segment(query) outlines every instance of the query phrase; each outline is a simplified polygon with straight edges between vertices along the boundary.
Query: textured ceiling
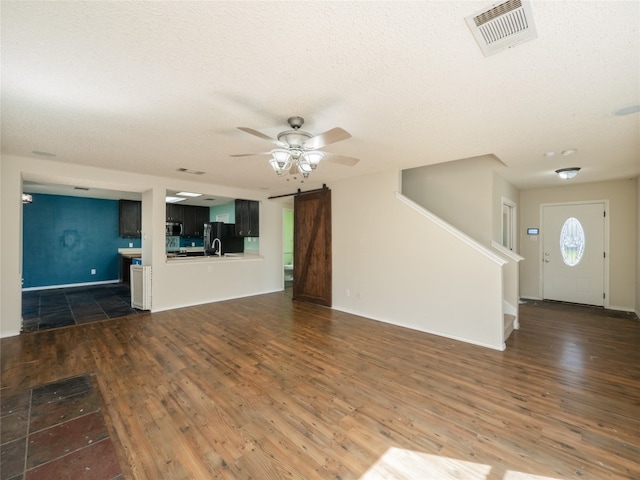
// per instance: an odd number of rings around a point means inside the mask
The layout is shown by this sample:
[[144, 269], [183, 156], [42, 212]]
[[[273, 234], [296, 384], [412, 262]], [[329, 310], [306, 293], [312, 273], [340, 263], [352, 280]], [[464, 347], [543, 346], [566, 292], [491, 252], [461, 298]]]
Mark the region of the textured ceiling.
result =
[[[2, 106], [2, 153], [33, 157], [35, 151], [55, 153], [58, 161], [178, 178], [180, 167], [207, 172], [188, 180], [281, 192], [300, 182], [276, 177], [264, 157], [230, 158], [230, 154], [268, 151], [272, 144], [236, 129], [245, 126], [272, 136], [287, 128], [286, 119], [294, 114], [305, 117], [304, 129], [316, 135], [338, 125], [351, 133], [353, 138], [325, 147], [325, 151], [361, 159], [355, 168], [323, 162], [306, 185], [396, 168], [408, 168], [494, 153], [505, 165], [499, 173], [520, 188], [561, 185], [553, 170], [573, 165], [583, 168], [575, 183], [636, 177], [640, 172], [640, 114], [614, 116], [614, 110], [640, 103], [640, 1], [533, 1], [532, 11], [539, 38], [485, 58], [463, 19], [491, 2], [55, 2], [1, 1]], [[576, 148], [578, 153], [565, 158], [559, 151]], [[547, 151], [559, 152], [551, 159], [544, 156]]]

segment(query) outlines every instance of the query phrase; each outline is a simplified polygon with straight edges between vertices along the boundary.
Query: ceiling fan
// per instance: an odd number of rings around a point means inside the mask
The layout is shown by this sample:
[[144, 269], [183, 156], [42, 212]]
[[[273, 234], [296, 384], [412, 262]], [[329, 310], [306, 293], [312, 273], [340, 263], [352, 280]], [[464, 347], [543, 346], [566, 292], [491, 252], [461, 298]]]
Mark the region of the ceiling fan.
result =
[[303, 118], [298, 116], [288, 117], [288, 123], [291, 129], [279, 133], [275, 139], [253, 129], [245, 127], [237, 127], [242, 131], [269, 141], [279, 148], [266, 152], [230, 155], [234, 157], [238, 157], [262, 155], [271, 155], [269, 162], [278, 176], [300, 173], [306, 178], [316, 169], [319, 163], [323, 158], [334, 163], [350, 166], [355, 166], [360, 160], [356, 158], [329, 154], [317, 150], [327, 145], [348, 139], [352, 136], [342, 128], [337, 127], [315, 136], [308, 132], [300, 130], [304, 122]]

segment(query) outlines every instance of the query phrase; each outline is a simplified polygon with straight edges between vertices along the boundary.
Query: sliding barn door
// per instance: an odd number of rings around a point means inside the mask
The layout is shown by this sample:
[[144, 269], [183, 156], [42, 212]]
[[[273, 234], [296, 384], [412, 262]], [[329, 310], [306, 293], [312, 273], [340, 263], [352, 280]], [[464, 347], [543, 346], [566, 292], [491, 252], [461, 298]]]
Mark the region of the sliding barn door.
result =
[[331, 214], [331, 191], [325, 188], [319, 191], [296, 195], [294, 203], [294, 266], [293, 299], [327, 306], [331, 306], [332, 295]]

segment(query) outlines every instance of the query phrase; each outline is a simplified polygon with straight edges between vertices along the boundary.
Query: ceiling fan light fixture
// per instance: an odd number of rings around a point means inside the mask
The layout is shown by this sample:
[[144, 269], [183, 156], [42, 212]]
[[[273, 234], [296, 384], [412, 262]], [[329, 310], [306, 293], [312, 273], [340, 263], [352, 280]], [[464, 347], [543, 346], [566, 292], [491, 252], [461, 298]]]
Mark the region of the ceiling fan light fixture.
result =
[[291, 168], [292, 162], [292, 158], [290, 152], [287, 150], [271, 150], [272, 158], [269, 162], [275, 172], [278, 176], [282, 176], [287, 174]]
[[276, 175], [280, 176], [284, 176], [288, 174], [289, 173], [289, 169], [280, 166], [276, 160], [272, 158], [269, 162], [276, 174]]
[[[304, 122], [303, 117], [291, 117], [287, 120], [292, 130], [284, 131], [277, 135], [277, 139], [268, 136], [256, 130], [246, 127], [238, 127], [240, 130], [275, 144], [278, 148], [267, 152], [230, 155], [234, 157], [241, 157], [257, 155], [271, 155], [269, 163], [278, 176], [293, 175], [301, 174], [306, 179], [310, 173], [314, 172], [325, 154], [318, 150], [330, 144], [350, 138], [352, 136], [342, 128], [336, 127], [315, 136], [310, 133], [300, 130]], [[357, 163], [358, 159], [344, 157], [338, 162], [351, 167]], [[334, 161], [337, 157], [330, 157], [328, 161]]]
[[314, 170], [313, 169], [310, 163], [302, 156], [298, 159], [297, 164], [297, 166], [299, 171], [304, 174], [308, 174], [312, 172]]
[[568, 180], [573, 178], [577, 175], [581, 168], [577, 167], [571, 167], [569, 168], [565, 168], [557, 170], [556, 171], [556, 172], [561, 179]]
[[316, 169], [320, 161], [324, 155], [321, 151], [310, 151], [305, 153], [301, 156], [304, 160], [310, 167], [312, 171]]

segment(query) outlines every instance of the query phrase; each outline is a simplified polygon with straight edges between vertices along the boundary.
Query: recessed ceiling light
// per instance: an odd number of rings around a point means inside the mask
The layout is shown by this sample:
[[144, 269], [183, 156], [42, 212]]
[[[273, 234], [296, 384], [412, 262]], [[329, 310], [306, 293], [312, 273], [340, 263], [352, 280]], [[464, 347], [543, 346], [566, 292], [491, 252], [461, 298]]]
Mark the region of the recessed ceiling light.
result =
[[566, 149], [568, 150], [564, 150], [560, 153], [564, 156], [568, 156], [576, 153], [577, 151], [577, 149]]
[[182, 198], [180, 197], [166, 196], [166, 203], [175, 203], [186, 200], [186, 198], [182, 197]]
[[614, 112], [614, 115], [619, 116], [624, 116], [640, 112], [640, 104], [635, 104], [637, 105], [633, 105], [619, 109]]
[[180, 192], [176, 193], [177, 196], [190, 197], [198, 197], [203, 195], [201, 193], [185, 192]]
[[547, 156], [545, 157], [550, 158], [554, 156], [556, 152], [552, 151], [547, 151], [549, 152], [545, 152], [544, 156]]
[[42, 151], [32, 151], [33, 154], [45, 157], [56, 157], [56, 155], [57, 154], [48, 152]]

